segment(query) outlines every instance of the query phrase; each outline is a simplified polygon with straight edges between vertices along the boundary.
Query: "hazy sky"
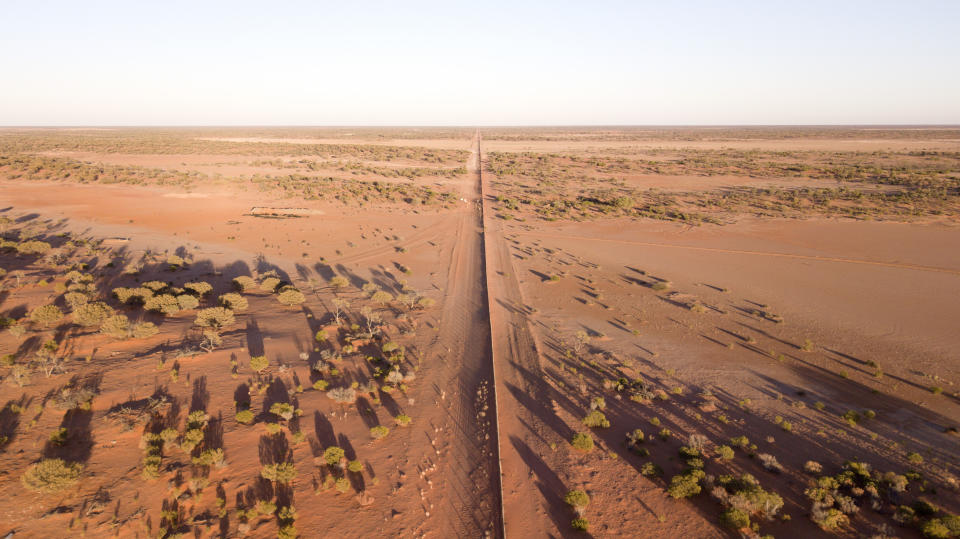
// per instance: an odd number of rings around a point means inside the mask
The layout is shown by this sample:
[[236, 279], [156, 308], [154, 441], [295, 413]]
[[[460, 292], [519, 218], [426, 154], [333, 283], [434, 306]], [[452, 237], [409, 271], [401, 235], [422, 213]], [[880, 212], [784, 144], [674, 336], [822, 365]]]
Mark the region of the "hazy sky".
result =
[[960, 123], [960, 1], [813, 0], [736, 2], [704, 1], [448, 1], [320, 2], [86, 1], [0, 0], [0, 125], [165, 125], [304, 124], [308, 125], [713, 124]]

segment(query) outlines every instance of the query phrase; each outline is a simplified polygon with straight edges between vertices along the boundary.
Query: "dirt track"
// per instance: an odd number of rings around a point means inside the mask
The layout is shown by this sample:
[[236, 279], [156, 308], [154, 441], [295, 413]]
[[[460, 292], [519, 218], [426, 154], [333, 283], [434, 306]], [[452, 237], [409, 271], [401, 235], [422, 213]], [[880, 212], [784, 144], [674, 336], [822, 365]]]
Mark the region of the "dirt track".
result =
[[444, 349], [438, 355], [444, 359], [446, 383], [441, 391], [452, 391], [454, 395], [443, 398], [449, 401], [449, 418], [457, 431], [449, 462], [457, 470], [445, 476], [449, 494], [442, 501], [449, 516], [439, 521], [451, 523], [451, 530], [440, 530], [440, 537], [461, 537], [500, 536], [502, 532], [500, 489], [497, 474], [497, 436], [495, 428], [496, 415], [490, 382], [493, 378], [490, 346], [482, 226], [481, 217], [477, 209], [479, 181], [476, 159], [471, 159], [470, 178], [478, 181], [464, 187], [463, 196], [470, 204], [470, 209], [461, 212], [457, 225], [456, 238], [449, 265], [449, 287], [445, 294], [439, 340]]
[[[506, 241], [492, 211], [489, 197], [484, 195], [484, 236], [490, 304], [490, 319], [499, 409], [512, 411], [499, 416], [505, 532], [507, 536], [560, 536], [559, 530], [549, 517], [551, 493], [563, 492], [563, 484], [553, 471], [549, 445], [550, 430], [563, 431], [563, 424], [548, 426], [549, 417], [559, 421], [549, 407], [551, 402], [550, 388], [544, 381], [539, 358], [538, 345], [528, 325], [527, 316], [528, 308], [524, 305]], [[489, 189], [482, 176], [481, 183], [484, 194]], [[555, 503], [552, 509], [555, 515], [563, 510]]]

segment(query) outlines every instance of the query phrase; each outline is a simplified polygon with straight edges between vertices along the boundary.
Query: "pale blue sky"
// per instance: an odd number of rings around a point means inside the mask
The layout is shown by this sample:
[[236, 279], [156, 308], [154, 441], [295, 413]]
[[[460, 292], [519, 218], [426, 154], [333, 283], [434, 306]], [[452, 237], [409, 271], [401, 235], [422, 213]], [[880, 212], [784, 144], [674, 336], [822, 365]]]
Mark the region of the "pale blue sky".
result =
[[405, 1], [362, 2], [42, 1], [0, 0], [0, 125], [355, 125], [707, 124], [960, 123], [960, 1], [817, 0], [728, 2], [712, 1], [481, 1], [473, 3]]

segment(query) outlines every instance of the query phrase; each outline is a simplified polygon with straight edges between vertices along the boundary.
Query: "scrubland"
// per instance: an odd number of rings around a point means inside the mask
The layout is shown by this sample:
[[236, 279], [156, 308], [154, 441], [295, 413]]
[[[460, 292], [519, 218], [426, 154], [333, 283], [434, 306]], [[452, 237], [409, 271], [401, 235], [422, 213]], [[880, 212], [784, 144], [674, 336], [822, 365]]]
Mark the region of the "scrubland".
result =
[[454, 536], [809, 537], [813, 536], [952, 537], [960, 535], [959, 340], [960, 294], [960, 130], [936, 128], [242, 129], [11, 129], [0, 132], [0, 443], [0, 533], [139, 537]]

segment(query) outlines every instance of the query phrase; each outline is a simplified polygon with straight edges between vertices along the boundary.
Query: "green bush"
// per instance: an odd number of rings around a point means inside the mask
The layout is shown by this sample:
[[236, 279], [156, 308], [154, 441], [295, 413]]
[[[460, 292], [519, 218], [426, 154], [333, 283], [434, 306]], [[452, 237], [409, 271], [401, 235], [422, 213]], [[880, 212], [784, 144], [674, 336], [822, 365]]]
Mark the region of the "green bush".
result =
[[693, 469], [681, 474], [676, 475], [672, 478], [667, 490], [668, 494], [675, 499], [686, 498], [699, 494], [702, 490], [700, 482], [706, 474], [701, 470], [697, 469]]
[[252, 423], [255, 417], [253, 412], [248, 409], [246, 410], [242, 410], [236, 413], [236, 420], [240, 423], [244, 424], [248, 424]]
[[589, 527], [589, 523], [588, 520], [581, 517], [576, 517], [578, 518], [573, 519], [571, 523], [571, 527], [575, 530], [580, 531], [587, 531]]
[[44, 493], [54, 493], [65, 489], [76, 484], [84, 467], [78, 463], [69, 463], [57, 458], [45, 459], [29, 467], [21, 477], [22, 482], [25, 487], [31, 490]]
[[252, 356], [250, 359], [250, 368], [259, 373], [261, 372], [269, 366], [269, 360], [264, 356]]
[[288, 403], [277, 402], [272, 404], [270, 408], [271, 413], [280, 417], [286, 420], [292, 419], [295, 411], [293, 406]]
[[716, 451], [719, 457], [724, 460], [730, 460], [734, 458], [734, 450], [730, 447], [725, 445], [723, 446], [716, 447]]
[[197, 456], [192, 458], [192, 462], [194, 465], [207, 466], [215, 466], [220, 467], [225, 464], [225, 459], [223, 449], [216, 448], [218, 449], [207, 449], [203, 451]]
[[371, 437], [375, 440], [379, 440], [385, 438], [389, 434], [389, 430], [386, 426], [378, 425], [371, 428], [370, 431]]
[[610, 423], [605, 416], [600, 410], [593, 410], [583, 418], [582, 423], [588, 427], [595, 428], [606, 428], [610, 427]]
[[936, 539], [948, 539], [951, 537], [956, 537], [956, 535], [952, 534], [950, 529], [945, 525], [943, 521], [937, 518], [933, 518], [921, 524], [921, 533], [926, 537]]
[[728, 508], [720, 514], [720, 523], [725, 527], [736, 529], [743, 529], [750, 526], [750, 519], [749, 514], [742, 510], [734, 508]]
[[268, 480], [286, 484], [293, 480], [297, 474], [293, 462], [283, 462], [279, 463], [264, 465], [261, 469], [261, 476]]
[[572, 439], [571, 444], [575, 449], [582, 451], [587, 452], [591, 451], [594, 447], [594, 442], [592, 438], [589, 434], [583, 433], [575, 433]]
[[589, 495], [584, 491], [577, 489], [568, 492], [564, 498], [565, 503], [575, 508], [585, 508], [590, 502]]
[[325, 462], [332, 467], [338, 467], [343, 459], [345, 458], [345, 452], [341, 447], [333, 446], [325, 449], [323, 456]]

